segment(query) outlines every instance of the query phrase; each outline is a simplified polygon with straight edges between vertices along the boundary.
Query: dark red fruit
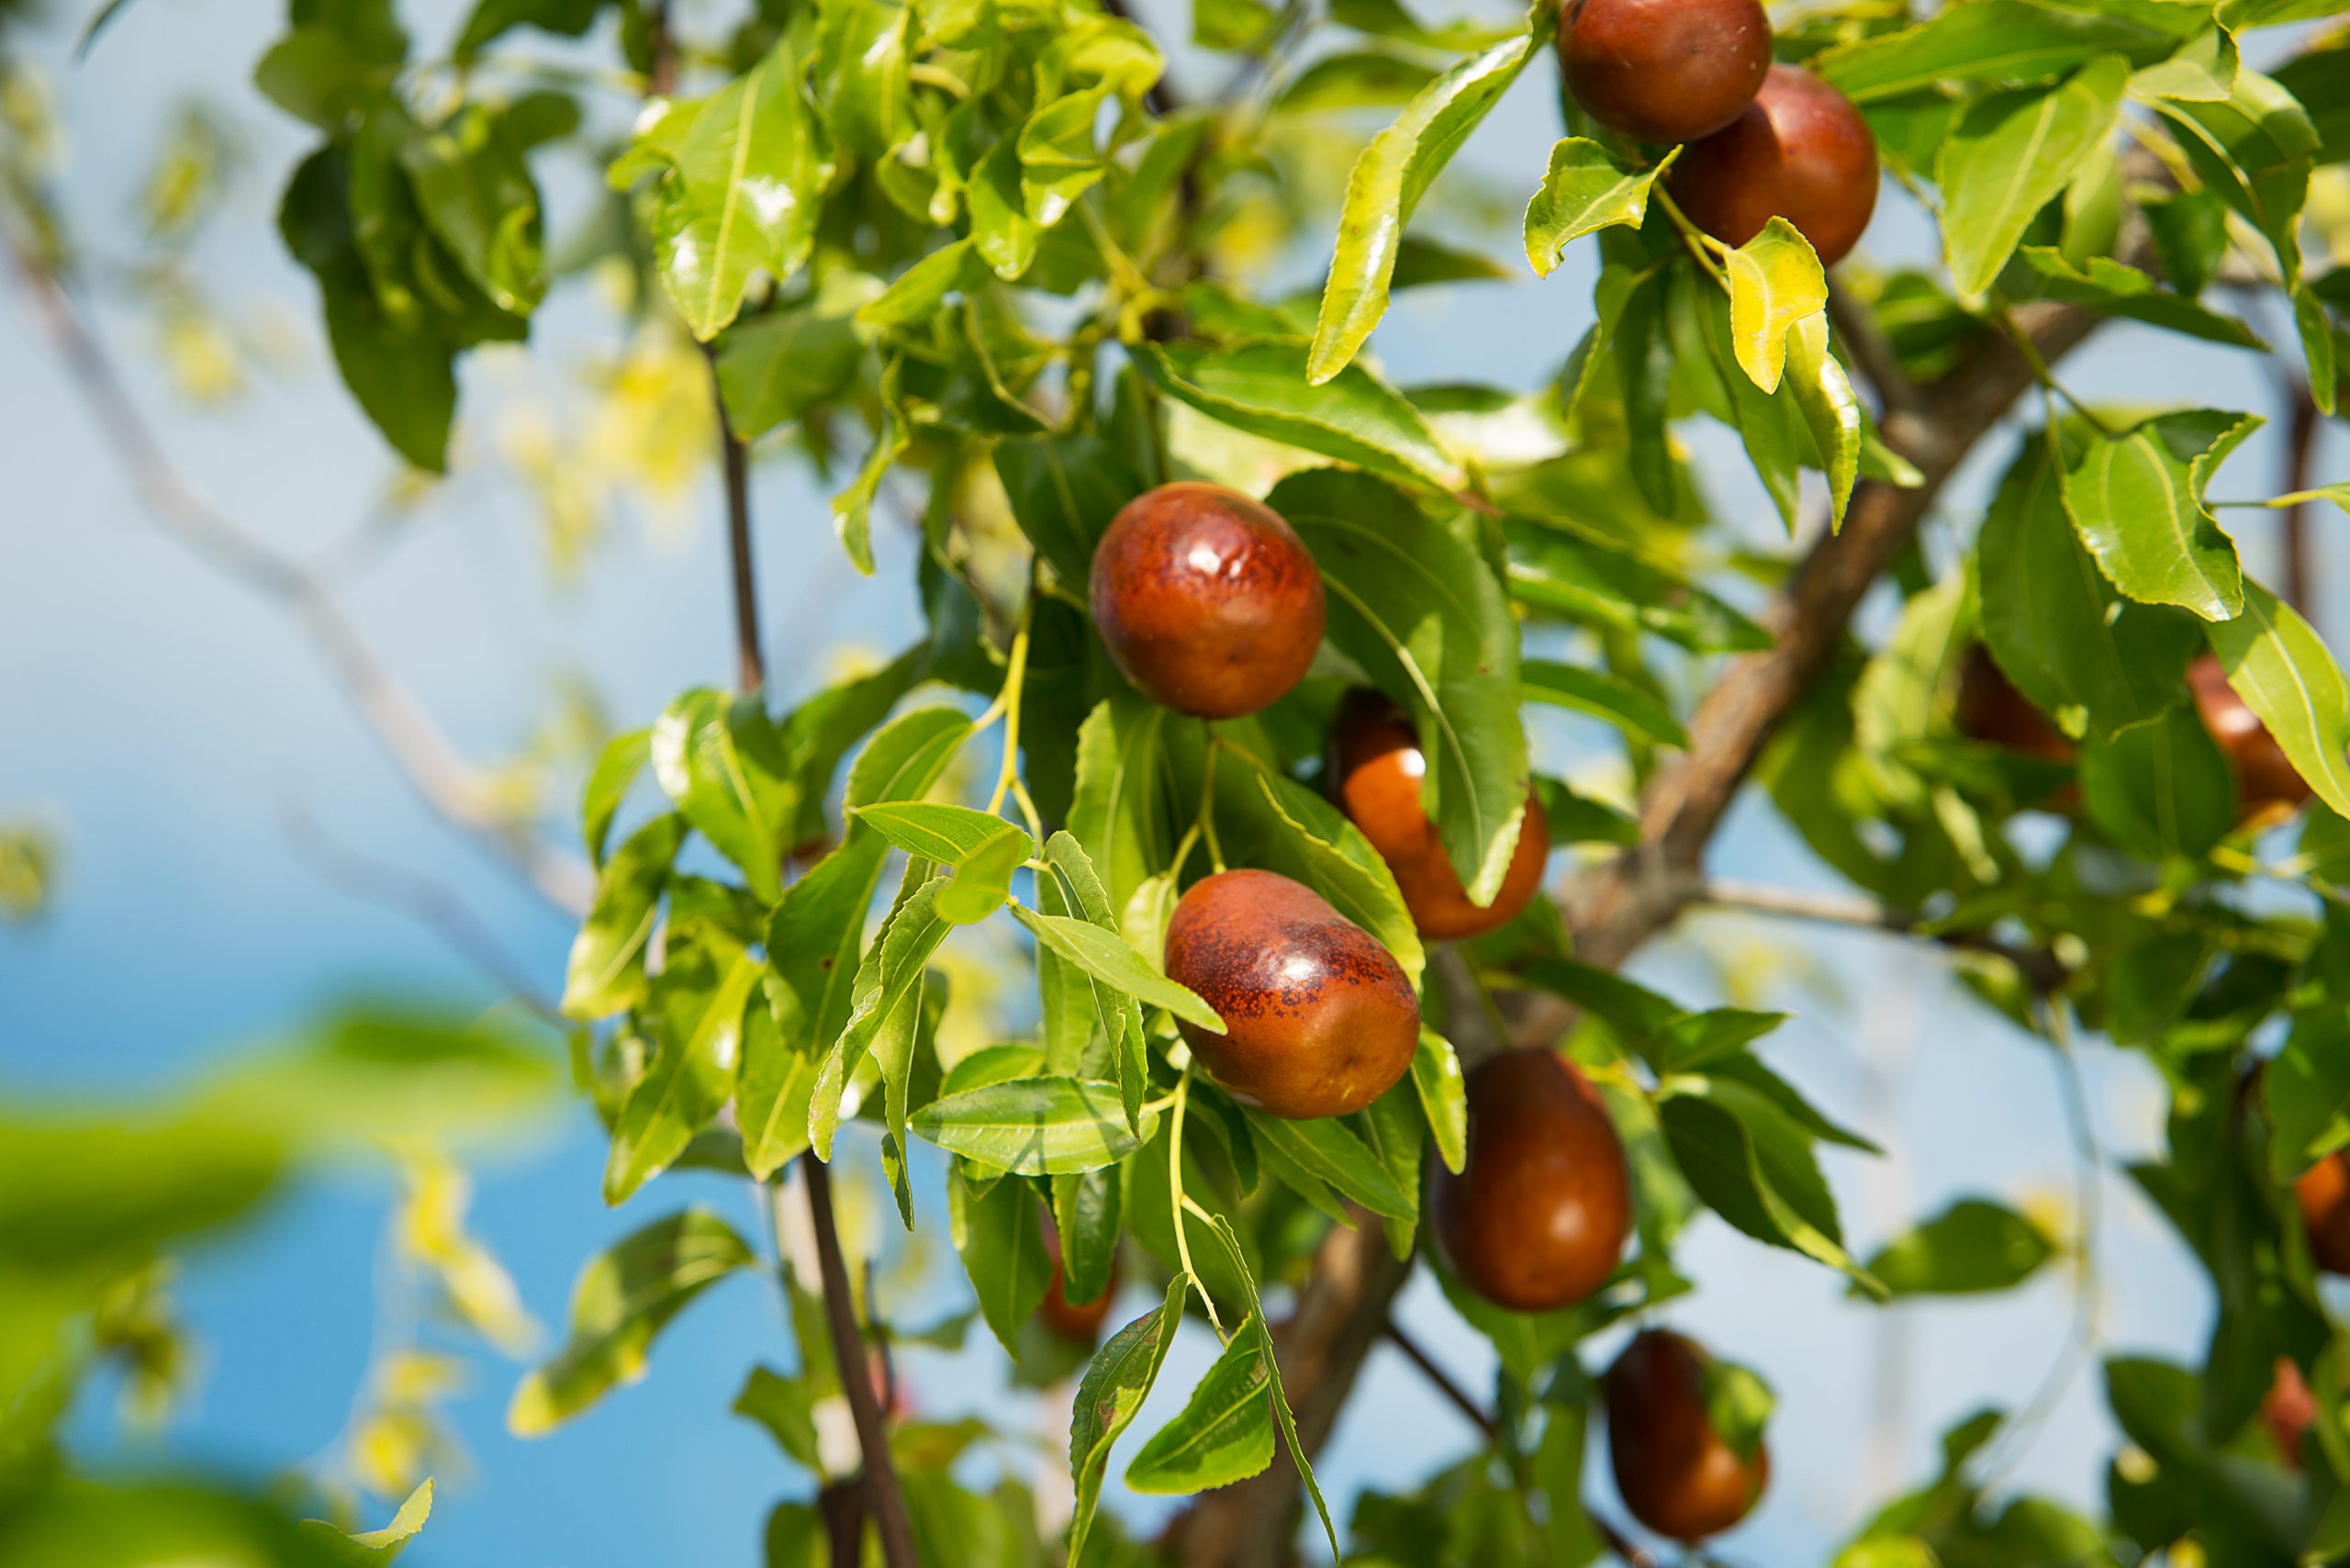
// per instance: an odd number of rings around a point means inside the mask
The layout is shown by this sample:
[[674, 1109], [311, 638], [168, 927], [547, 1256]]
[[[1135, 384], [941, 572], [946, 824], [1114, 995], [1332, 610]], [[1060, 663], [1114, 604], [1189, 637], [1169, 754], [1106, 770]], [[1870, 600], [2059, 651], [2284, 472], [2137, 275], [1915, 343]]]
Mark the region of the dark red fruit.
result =
[[1162, 485], [1128, 503], [1116, 516], [1096, 549], [1091, 575], [1091, 609], [1114, 665], [1143, 693], [1176, 711], [1209, 718], [1231, 718], [1259, 711], [1287, 693], [1305, 673], [1321, 641], [1326, 612], [1319, 570], [1300, 538], [1277, 513], [1237, 491], [1201, 482]]
[[1096, 1343], [1119, 1286], [1121, 1270], [1114, 1256], [1105, 1285], [1094, 1298], [1083, 1303], [1070, 1304], [1064, 1293], [1063, 1251], [1057, 1226], [1047, 1218], [1044, 1223], [1046, 1244], [1052, 1266], [1050, 1282], [1039, 1313], [1049, 1331], [1073, 1344], [1090, 1346]]
[[2053, 762], [2072, 763], [2077, 752], [2074, 743], [2008, 679], [1984, 645], [1970, 645], [1962, 664], [1955, 715], [1958, 729], [1969, 738]]
[[1453, 1271], [1486, 1299], [1516, 1311], [1550, 1311], [1581, 1302], [1606, 1282], [1617, 1263], [1631, 1225], [1629, 1177], [1622, 1147], [1597, 1091], [1562, 1058], [1547, 1048], [1508, 1050], [1482, 1063], [1467, 1079], [1468, 1143], [1462, 1171], [1457, 1176], [1438, 1164], [1431, 1178], [1434, 1235]]
[[2190, 692], [2203, 723], [2231, 760], [2239, 786], [2239, 821], [2245, 822], [2288, 812], [2309, 800], [2313, 792], [2263, 722], [2230, 685], [2218, 657], [2206, 654], [2191, 661], [2187, 671]]
[[1799, 68], [1774, 66], [1753, 101], [1722, 129], [1687, 146], [1668, 175], [1671, 192], [1688, 218], [1707, 232], [1729, 245], [1740, 245], [1762, 230], [1772, 216], [1783, 217], [1807, 239], [1824, 264], [1832, 265], [1851, 251], [1869, 223], [1878, 195], [1878, 161], [1874, 138], [1854, 106], [1832, 86]]
[[1364, 1107], [1401, 1079], [1418, 1047], [1419, 1011], [1409, 981], [1392, 953], [1306, 886], [1268, 871], [1239, 868], [1210, 876], [1183, 894], [1169, 922], [1165, 948], [1167, 976], [1196, 991], [1222, 1018], [1228, 1033], [1219, 1036], [1185, 1021], [1181, 1027], [1197, 1059], [1220, 1086], [1243, 1103], [1281, 1117], [1301, 1119], [1344, 1114]]
[[1571, 0], [1559, 17], [1561, 68], [1572, 96], [1601, 125], [1651, 142], [1686, 142], [1713, 134], [1730, 123], [1753, 100], [1772, 65], [1772, 33], [1769, 19], [1759, 0]]
[[2339, 1150], [2320, 1160], [2295, 1182], [2295, 1192], [2316, 1268], [2330, 1273], [2350, 1275], [2350, 1158]]
[[1713, 1427], [1703, 1398], [1706, 1353], [1691, 1341], [1669, 1332], [1651, 1329], [1634, 1338], [1605, 1377], [1610, 1454], [1618, 1491], [1630, 1512], [1651, 1530], [1676, 1540], [1691, 1542], [1726, 1530], [1742, 1519], [1760, 1497], [1769, 1480], [1768, 1450], [1758, 1448], [1751, 1462], [1741, 1458]]
[[1333, 775], [1341, 808], [1387, 864], [1419, 933], [1434, 939], [1452, 939], [1476, 935], [1502, 925], [1520, 913], [1539, 891], [1550, 846], [1548, 819], [1537, 797], [1529, 791], [1517, 845], [1494, 902], [1483, 908], [1471, 901], [1420, 801], [1425, 763], [1415, 728], [1403, 709], [1377, 691], [1365, 689], [1350, 692], [1341, 704], [1333, 725]]

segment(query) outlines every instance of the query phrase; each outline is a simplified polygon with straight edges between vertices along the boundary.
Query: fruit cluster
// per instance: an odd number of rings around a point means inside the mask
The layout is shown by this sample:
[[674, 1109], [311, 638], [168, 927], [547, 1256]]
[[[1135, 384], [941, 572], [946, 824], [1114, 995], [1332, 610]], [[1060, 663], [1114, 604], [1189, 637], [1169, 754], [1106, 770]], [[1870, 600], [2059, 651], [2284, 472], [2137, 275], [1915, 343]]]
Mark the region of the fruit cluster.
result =
[[[1227, 1095], [1256, 1111], [1292, 1120], [1343, 1115], [1363, 1109], [1403, 1080], [1419, 1046], [1420, 1012], [1411, 981], [1393, 953], [1309, 887], [1271, 871], [1236, 867], [1203, 877], [1181, 896], [1165, 934], [1164, 972], [1203, 997], [1224, 1025], [1221, 1032], [1181, 1023], [1194, 1061]], [[1311, 554], [1288, 522], [1262, 503], [1220, 486], [1189, 482], [1162, 485], [1125, 506], [1098, 543], [1091, 571], [1090, 607], [1113, 664], [1141, 692], [1179, 713], [1214, 721], [1252, 715], [1288, 695], [1312, 666], [1325, 628], [1324, 584]], [[1631, 1226], [1630, 1171], [1601, 1094], [1559, 1053], [1529, 1047], [1502, 1052], [1473, 1068], [1465, 1083], [1469, 1132], [1461, 1170], [1434, 1168], [1430, 1197], [1433, 1234], [1448, 1267], [1472, 1289], [1510, 1311], [1559, 1311], [1589, 1298], [1614, 1275]], [[1539, 892], [1550, 843], [1543, 806], [1529, 791], [1514, 855], [1490, 903], [1472, 901], [1422, 802], [1426, 760], [1411, 716], [1388, 696], [1363, 689], [1339, 702], [1329, 734], [1328, 781], [1336, 802], [1392, 871], [1404, 905], [1423, 937], [1449, 941], [1488, 934], [1517, 916]], [[1633, 1514], [1662, 1533], [1692, 1540], [1729, 1527], [1752, 1506], [1768, 1472], [1765, 1455], [1737, 1453], [1717, 1432], [1704, 1400], [1705, 1353], [1680, 1338], [1654, 1330], [1635, 1338], [1607, 1377], [1612, 1452], [1621, 1491]], [[1109, 1301], [1072, 1305], [1062, 1295], [1058, 1245], [1046, 1319], [1063, 1337], [1091, 1342]]]

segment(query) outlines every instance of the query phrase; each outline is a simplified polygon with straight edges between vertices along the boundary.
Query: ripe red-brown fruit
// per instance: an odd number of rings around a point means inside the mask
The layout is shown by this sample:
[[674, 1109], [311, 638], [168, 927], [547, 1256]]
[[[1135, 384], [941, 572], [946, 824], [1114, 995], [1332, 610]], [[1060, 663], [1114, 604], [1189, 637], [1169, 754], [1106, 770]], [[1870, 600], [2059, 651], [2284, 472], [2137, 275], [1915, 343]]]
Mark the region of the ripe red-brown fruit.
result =
[[1494, 903], [1482, 908], [1471, 901], [1420, 800], [1426, 761], [1410, 719], [1398, 705], [1375, 690], [1360, 688], [1343, 700], [1333, 725], [1333, 778], [1340, 806], [1393, 873], [1405, 905], [1421, 935], [1437, 940], [1472, 936], [1503, 925], [1524, 909], [1539, 890], [1550, 846], [1548, 819], [1538, 799], [1530, 790], [1516, 847]]
[[1727, 126], [1751, 102], [1772, 66], [1772, 36], [1769, 19], [1759, 0], [1569, 0], [1558, 21], [1561, 67], [1569, 89], [1583, 110], [1604, 126], [1651, 142], [1686, 142], [1710, 135]]
[[1064, 1289], [1063, 1251], [1057, 1226], [1048, 1218], [1044, 1222], [1045, 1238], [1052, 1267], [1050, 1282], [1040, 1310], [1040, 1316], [1048, 1329], [1062, 1339], [1076, 1344], [1090, 1346], [1096, 1342], [1117, 1292], [1121, 1271], [1114, 1255], [1105, 1284], [1095, 1297], [1080, 1304], [1068, 1301]]
[[1692, 1342], [1670, 1332], [1651, 1329], [1634, 1338], [1605, 1377], [1610, 1456], [1619, 1493], [1630, 1512], [1650, 1529], [1673, 1539], [1690, 1542], [1726, 1530], [1746, 1517], [1769, 1481], [1768, 1450], [1758, 1447], [1751, 1463], [1740, 1457], [1713, 1427], [1704, 1401], [1705, 1352]]
[[2319, 1416], [2317, 1402], [2298, 1365], [2288, 1357], [2278, 1356], [2274, 1362], [2272, 1383], [2260, 1404], [2258, 1415], [2288, 1467], [2299, 1472], [2302, 1467], [2300, 1449], [2302, 1439]]
[[1469, 1116], [1466, 1158], [1457, 1176], [1438, 1164], [1431, 1178], [1434, 1235], [1449, 1265], [1464, 1282], [1497, 1305], [1517, 1311], [1549, 1311], [1571, 1305], [1601, 1288], [1617, 1263], [1631, 1225], [1629, 1177], [1622, 1147], [1599, 1094], [1563, 1058], [1546, 1048], [1523, 1048], [1493, 1057], [1470, 1074], [1465, 1086]]
[[1783, 217], [1808, 240], [1824, 264], [1832, 265], [1850, 252], [1868, 225], [1877, 197], [1879, 179], [1876, 141], [1856, 108], [1838, 89], [1800, 69], [1774, 65], [1754, 100], [1721, 130], [1688, 145], [1668, 175], [1671, 192], [1689, 218], [1712, 236], [1735, 247], [1759, 234], [1773, 216]]
[[2229, 684], [2224, 670], [2215, 655], [2203, 655], [2191, 661], [2187, 671], [2189, 689], [2199, 714], [2232, 765], [2239, 787], [2239, 817], [2241, 822], [2291, 811], [2311, 798], [2312, 791], [2258, 717]]
[[2350, 1274], [2350, 1157], [2339, 1150], [2318, 1161], [2295, 1182], [2295, 1195], [2305, 1226], [2314, 1263], [2319, 1270], [2334, 1274]]
[[2077, 748], [2040, 709], [2011, 684], [1983, 644], [1971, 645], [1962, 662], [1955, 715], [1959, 730], [1969, 738], [2053, 762], [2074, 762]]
[[1184, 1021], [1181, 1027], [1198, 1060], [1217, 1083], [1242, 1103], [1289, 1119], [1346, 1114], [1367, 1105], [1402, 1078], [1418, 1047], [1419, 1011], [1407, 977], [1389, 950], [1307, 887], [1272, 872], [1239, 868], [1211, 875], [1185, 892], [1170, 919], [1165, 946], [1166, 974], [1198, 993], [1220, 1015], [1228, 1032], [1220, 1036]]
[[1091, 572], [1091, 610], [1113, 660], [1128, 680], [1153, 700], [1181, 713], [1228, 719], [1259, 711], [1287, 693], [1307, 671], [1322, 637], [1326, 610], [1319, 570], [1301, 540], [1279, 514], [1239, 492], [1202, 482], [1163, 484], [1131, 501], [1117, 514], [1097, 547]]

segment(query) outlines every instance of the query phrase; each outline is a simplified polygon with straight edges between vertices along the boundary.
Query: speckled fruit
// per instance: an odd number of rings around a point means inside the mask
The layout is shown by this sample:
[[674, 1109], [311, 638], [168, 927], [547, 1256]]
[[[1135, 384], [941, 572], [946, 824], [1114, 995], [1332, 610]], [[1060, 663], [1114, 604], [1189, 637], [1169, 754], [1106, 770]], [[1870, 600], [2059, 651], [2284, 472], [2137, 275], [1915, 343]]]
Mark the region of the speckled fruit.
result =
[[1096, 549], [1091, 574], [1091, 609], [1113, 660], [1131, 683], [1153, 700], [1181, 713], [1227, 719], [1259, 711], [1286, 694], [1306, 672], [1321, 640], [1326, 613], [1320, 571], [1299, 537], [1277, 513], [1239, 492], [1199, 482], [1162, 485], [1128, 503], [1116, 516]]
[[2319, 1413], [2316, 1400], [2298, 1365], [2288, 1357], [2278, 1356], [2273, 1365], [2272, 1383], [2261, 1400], [2258, 1413], [2263, 1425], [2277, 1446], [2280, 1459], [2290, 1470], [2302, 1470], [2300, 1452], [2302, 1439], [2315, 1422]]
[[1762, 231], [1773, 216], [1783, 217], [1809, 241], [1824, 264], [1832, 265], [1850, 252], [1866, 229], [1877, 198], [1879, 176], [1875, 140], [1856, 108], [1836, 88], [1796, 67], [1774, 66], [1752, 103], [1719, 131], [1688, 145], [1668, 175], [1670, 190], [1690, 219], [1725, 244], [1740, 245]]
[[2232, 764], [2238, 785], [2240, 821], [2287, 813], [2309, 800], [2313, 792], [2258, 717], [2229, 684], [2224, 669], [2215, 655], [2203, 655], [2191, 661], [2188, 669], [2188, 686], [2200, 718]]
[[1960, 732], [1971, 739], [2053, 762], [2070, 763], [2076, 759], [2076, 746], [2026, 697], [2014, 687], [1982, 644], [1970, 645], [1961, 666], [1955, 718]]
[[1113, 1256], [1106, 1284], [1092, 1300], [1073, 1304], [1067, 1299], [1064, 1290], [1063, 1252], [1057, 1226], [1047, 1219], [1044, 1225], [1046, 1244], [1052, 1266], [1051, 1279], [1039, 1313], [1048, 1330], [1068, 1342], [1089, 1346], [1096, 1342], [1113, 1304], [1120, 1281], [1120, 1268]]
[[1348, 1114], [1368, 1105], [1404, 1075], [1418, 1047], [1419, 1012], [1410, 983], [1393, 954], [1309, 888], [1262, 869], [1235, 869], [1205, 878], [1183, 895], [1169, 922], [1165, 948], [1165, 972], [1205, 999], [1226, 1025], [1220, 1036], [1184, 1021], [1181, 1027], [1197, 1059], [1219, 1085], [1243, 1103], [1282, 1118], [1304, 1119]]
[[1431, 1177], [1434, 1235], [1451, 1271], [1482, 1295], [1508, 1309], [1533, 1312], [1556, 1310], [1583, 1300], [1606, 1282], [1618, 1262], [1631, 1223], [1629, 1180], [1623, 1148], [1598, 1092], [1563, 1058], [1546, 1048], [1524, 1048], [1492, 1057], [1471, 1073], [1465, 1084], [1469, 1115], [1466, 1158], [1458, 1176], [1438, 1165]]
[[1769, 1482], [1768, 1450], [1759, 1448], [1751, 1465], [1714, 1428], [1704, 1403], [1705, 1352], [1694, 1343], [1670, 1332], [1650, 1329], [1634, 1338], [1605, 1377], [1610, 1456], [1618, 1491], [1631, 1513], [1651, 1529], [1677, 1540], [1694, 1541], [1729, 1529], [1747, 1515]]
[[2329, 1273], [2350, 1275], [2350, 1155], [2338, 1151], [2318, 1161], [2295, 1182], [2295, 1193], [2316, 1267]]
[[1471, 901], [1420, 800], [1426, 762], [1413, 724], [1400, 707], [1376, 690], [1358, 689], [1342, 700], [1332, 729], [1332, 775], [1339, 805], [1389, 867], [1419, 933], [1433, 939], [1457, 939], [1479, 935], [1504, 924], [1521, 912], [1539, 891], [1550, 846], [1548, 816], [1530, 790], [1517, 844], [1494, 902], [1483, 908]]
[[1686, 142], [1712, 134], [1730, 123], [1754, 98], [1772, 65], [1772, 35], [1769, 18], [1759, 0], [1570, 0], [1558, 22], [1561, 66], [1570, 91], [1584, 111], [1602, 125], [1651, 142]]

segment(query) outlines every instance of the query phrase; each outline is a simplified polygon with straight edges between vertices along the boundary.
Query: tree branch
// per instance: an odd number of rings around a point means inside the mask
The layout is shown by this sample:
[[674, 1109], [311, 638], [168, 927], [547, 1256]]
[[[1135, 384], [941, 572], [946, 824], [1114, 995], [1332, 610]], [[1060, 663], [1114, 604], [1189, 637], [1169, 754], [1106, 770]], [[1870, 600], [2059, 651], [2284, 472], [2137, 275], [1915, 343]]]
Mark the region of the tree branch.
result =
[[1499, 1429], [1493, 1417], [1457, 1383], [1400, 1325], [1390, 1319], [1384, 1328], [1386, 1336], [1436, 1389], [1440, 1393], [1475, 1427], [1489, 1445], [1498, 1440]]
[[818, 1255], [821, 1292], [836, 1365], [863, 1454], [866, 1505], [879, 1537], [888, 1568], [918, 1568], [906, 1504], [890, 1455], [884, 1417], [874, 1390], [835, 1221], [833, 1193], [827, 1167], [811, 1155], [800, 1159]]
[[1684, 904], [1774, 915], [1927, 939], [1955, 950], [1978, 953], [2005, 960], [2016, 967], [2036, 991], [2044, 994], [2059, 990], [2070, 980], [2073, 971], [2051, 949], [2012, 944], [1980, 931], [1940, 930], [1918, 915], [1854, 893], [1797, 891], [1718, 879], [1692, 878]]
[[10, 231], [7, 247], [36, 320], [153, 520], [210, 565], [283, 608], [312, 644], [348, 701], [430, 809], [493, 851], [549, 902], [572, 916], [584, 913], [593, 898], [594, 876], [584, 861], [547, 846], [502, 813], [491, 790], [344, 616], [320, 580], [301, 565], [249, 534], [213, 508], [184, 477], [146, 422], [62, 279]]

